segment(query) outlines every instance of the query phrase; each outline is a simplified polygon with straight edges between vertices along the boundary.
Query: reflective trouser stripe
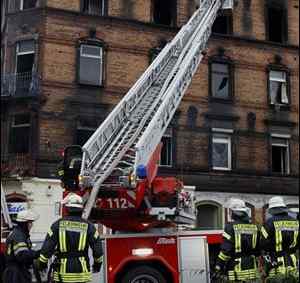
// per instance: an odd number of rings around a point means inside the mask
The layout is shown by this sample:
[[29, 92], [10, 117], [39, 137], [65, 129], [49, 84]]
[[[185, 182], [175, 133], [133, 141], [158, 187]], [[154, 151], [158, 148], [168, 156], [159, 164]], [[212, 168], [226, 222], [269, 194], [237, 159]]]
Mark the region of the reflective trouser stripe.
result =
[[293, 242], [290, 247], [292, 248], [296, 247], [297, 243], [297, 242], [299, 231], [294, 231], [294, 237]]
[[82, 268], [82, 272], [87, 273], [89, 272], [87, 268], [87, 264], [85, 258], [84, 257], [80, 257], [79, 260], [81, 264]]
[[66, 234], [65, 230], [61, 229], [60, 229], [59, 233], [59, 237], [60, 251], [63, 252], [67, 252], [66, 241]]
[[276, 242], [276, 252], [281, 252], [282, 250], [282, 232], [280, 230], [276, 230], [276, 234], [275, 232], [276, 236], [275, 234], [276, 238], [275, 240]]
[[98, 257], [100, 258], [94, 258], [94, 261], [98, 263], [102, 263], [103, 261], [103, 256]]
[[254, 250], [256, 248], [257, 240], [257, 234], [253, 234], [252, 239], [252, 246]]
[[60, 274], [65, 274], [66, 272], [67, 263], [67, 259], [65, 258], [63, 259], [61, 259], [60, 270]]

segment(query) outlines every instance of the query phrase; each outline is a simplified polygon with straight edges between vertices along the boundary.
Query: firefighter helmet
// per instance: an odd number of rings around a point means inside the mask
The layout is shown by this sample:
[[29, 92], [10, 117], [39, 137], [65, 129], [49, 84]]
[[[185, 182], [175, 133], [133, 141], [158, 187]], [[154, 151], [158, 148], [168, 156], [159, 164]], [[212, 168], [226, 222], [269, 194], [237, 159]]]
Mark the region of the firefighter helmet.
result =
[[33, 211], [31, 210], [23, 210], [18, 213], [15, 221], [20, 222], [29, 222], [37, 220], [39, 217], [40, 216]]
[[286, 208], [286, 205], [282, 197], [278, 196], [274, 196], [276, 197], [272, 197], [269, 201], [269, 209], [276, 208]]
[[63, 203], [66, 207], [73, 208], [78, 208], [82, 209], [83, 207], [83, 198], [78, 195], [74, 193], [70, 193], [64, 198]]
[[232, 210], [233, 211], [245, 212], [245, 213], [249, 214], [249, 208], [248, 208], [243, 200], [234, 198], [231, 198], [229, 202], [229, 204], [228, 208]]

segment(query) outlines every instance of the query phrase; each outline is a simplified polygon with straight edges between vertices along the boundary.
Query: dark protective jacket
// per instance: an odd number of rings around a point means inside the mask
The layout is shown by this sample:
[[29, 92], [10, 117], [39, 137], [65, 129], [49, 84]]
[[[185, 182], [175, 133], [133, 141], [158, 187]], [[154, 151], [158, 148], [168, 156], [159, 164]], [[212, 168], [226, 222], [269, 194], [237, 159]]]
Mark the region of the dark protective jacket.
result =
[[252, 224], [247, 220], [240, 220], [229, 223], [225, 227], [223, 237], [223, 241], [220, 252], [217, 259], [217, 265], [220, 266], [223, 271], [225, 271], [230, 281], [241, 281], [254, 280], [259, 278], [259, 274], [257, 264], [257, 257], [259, 254], [259, 229], [256, 224]]
[[33, 263], [33, 259], [37, 256], [37, 252], [31, 249], [32, 245], [29, 236], [29, 232], [21, 226], [16, 226], [13, 230], [9, 235], [6, 241], [6, 254], [5, 252], [6, 267], [3, 276], [3, 283], [25, 283], [32, 282], [32, 277], [29, 269]]
[[97, 231], [94, 225], [84, 220], [79, 216], [67, 216], [53, 223], [47, 235], [42, 247], [39, 260], [46, 264], [55, 251], [56, 263], [54, 267], [54, 280], [57, 282], [87, 282], [91, 280], [91, 276], [90, 265], [88, 255], [88, 250], [90, 246], [93, 252], [94, 262], [101, 263], [103, 259], [102, 244]]
[[272, 216], [264, 225], [261, 230], [262, 235], [261, 244], [262, 249], [266, 252], [271, 256], [271, 260], [279, 264], [277, 268], [274, 268], [268, 271], [269, 277], [275, 277], [277, 273], [281, 274], [286, 275], [291, 272], [297, 274], [297, 264], [296, 251], [299, 250], [299, 221], [295, 219], [288, 215], [289, 214], [284, 212], [279, 214]]

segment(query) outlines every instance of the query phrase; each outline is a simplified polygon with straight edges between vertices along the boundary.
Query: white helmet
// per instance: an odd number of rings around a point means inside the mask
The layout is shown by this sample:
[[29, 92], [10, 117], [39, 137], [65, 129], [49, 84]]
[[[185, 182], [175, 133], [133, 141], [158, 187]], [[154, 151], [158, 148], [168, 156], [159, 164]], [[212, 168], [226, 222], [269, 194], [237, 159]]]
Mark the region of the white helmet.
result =
[[282, 197], [278, 196], [277, 196], [270, 198], [268, 205], [269, 203], [269, 209], [274, 208], [286, 208], [286, 205]]
[[232, 210], [233, 211], [245, 212], [245, 213], [249, 214], [249, 208], [248, 208], [243, 200], [234, 198], [231, 198], [229, 202], [228, 208]]
[[37, 220], [39, 217], [39, 215], [33, 211], [31, 210], [23, 210], [18, 213], [15, 221], [20, 222], [28, 222]]
[[64, 199], [62, 203], [65, 204], [66, 207], [75, 208], [83, 208], [83, 198], [78, 195], [74, 193], [69, 193]]

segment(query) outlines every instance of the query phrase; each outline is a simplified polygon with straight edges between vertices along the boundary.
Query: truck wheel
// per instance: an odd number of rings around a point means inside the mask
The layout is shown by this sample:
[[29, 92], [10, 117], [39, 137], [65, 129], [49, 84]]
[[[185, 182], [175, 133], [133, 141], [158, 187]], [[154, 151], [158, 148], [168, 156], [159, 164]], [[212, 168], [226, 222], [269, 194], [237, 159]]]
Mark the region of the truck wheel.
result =
[[141, 266], [139, 267], [133, 268], [128, 271], [125, 275], [125, 276], [121, 281], [121, 283], [167, 283], [166, 279], [164, 277], [160, 272], [155, 269], [151, 267], [145, 266]]

